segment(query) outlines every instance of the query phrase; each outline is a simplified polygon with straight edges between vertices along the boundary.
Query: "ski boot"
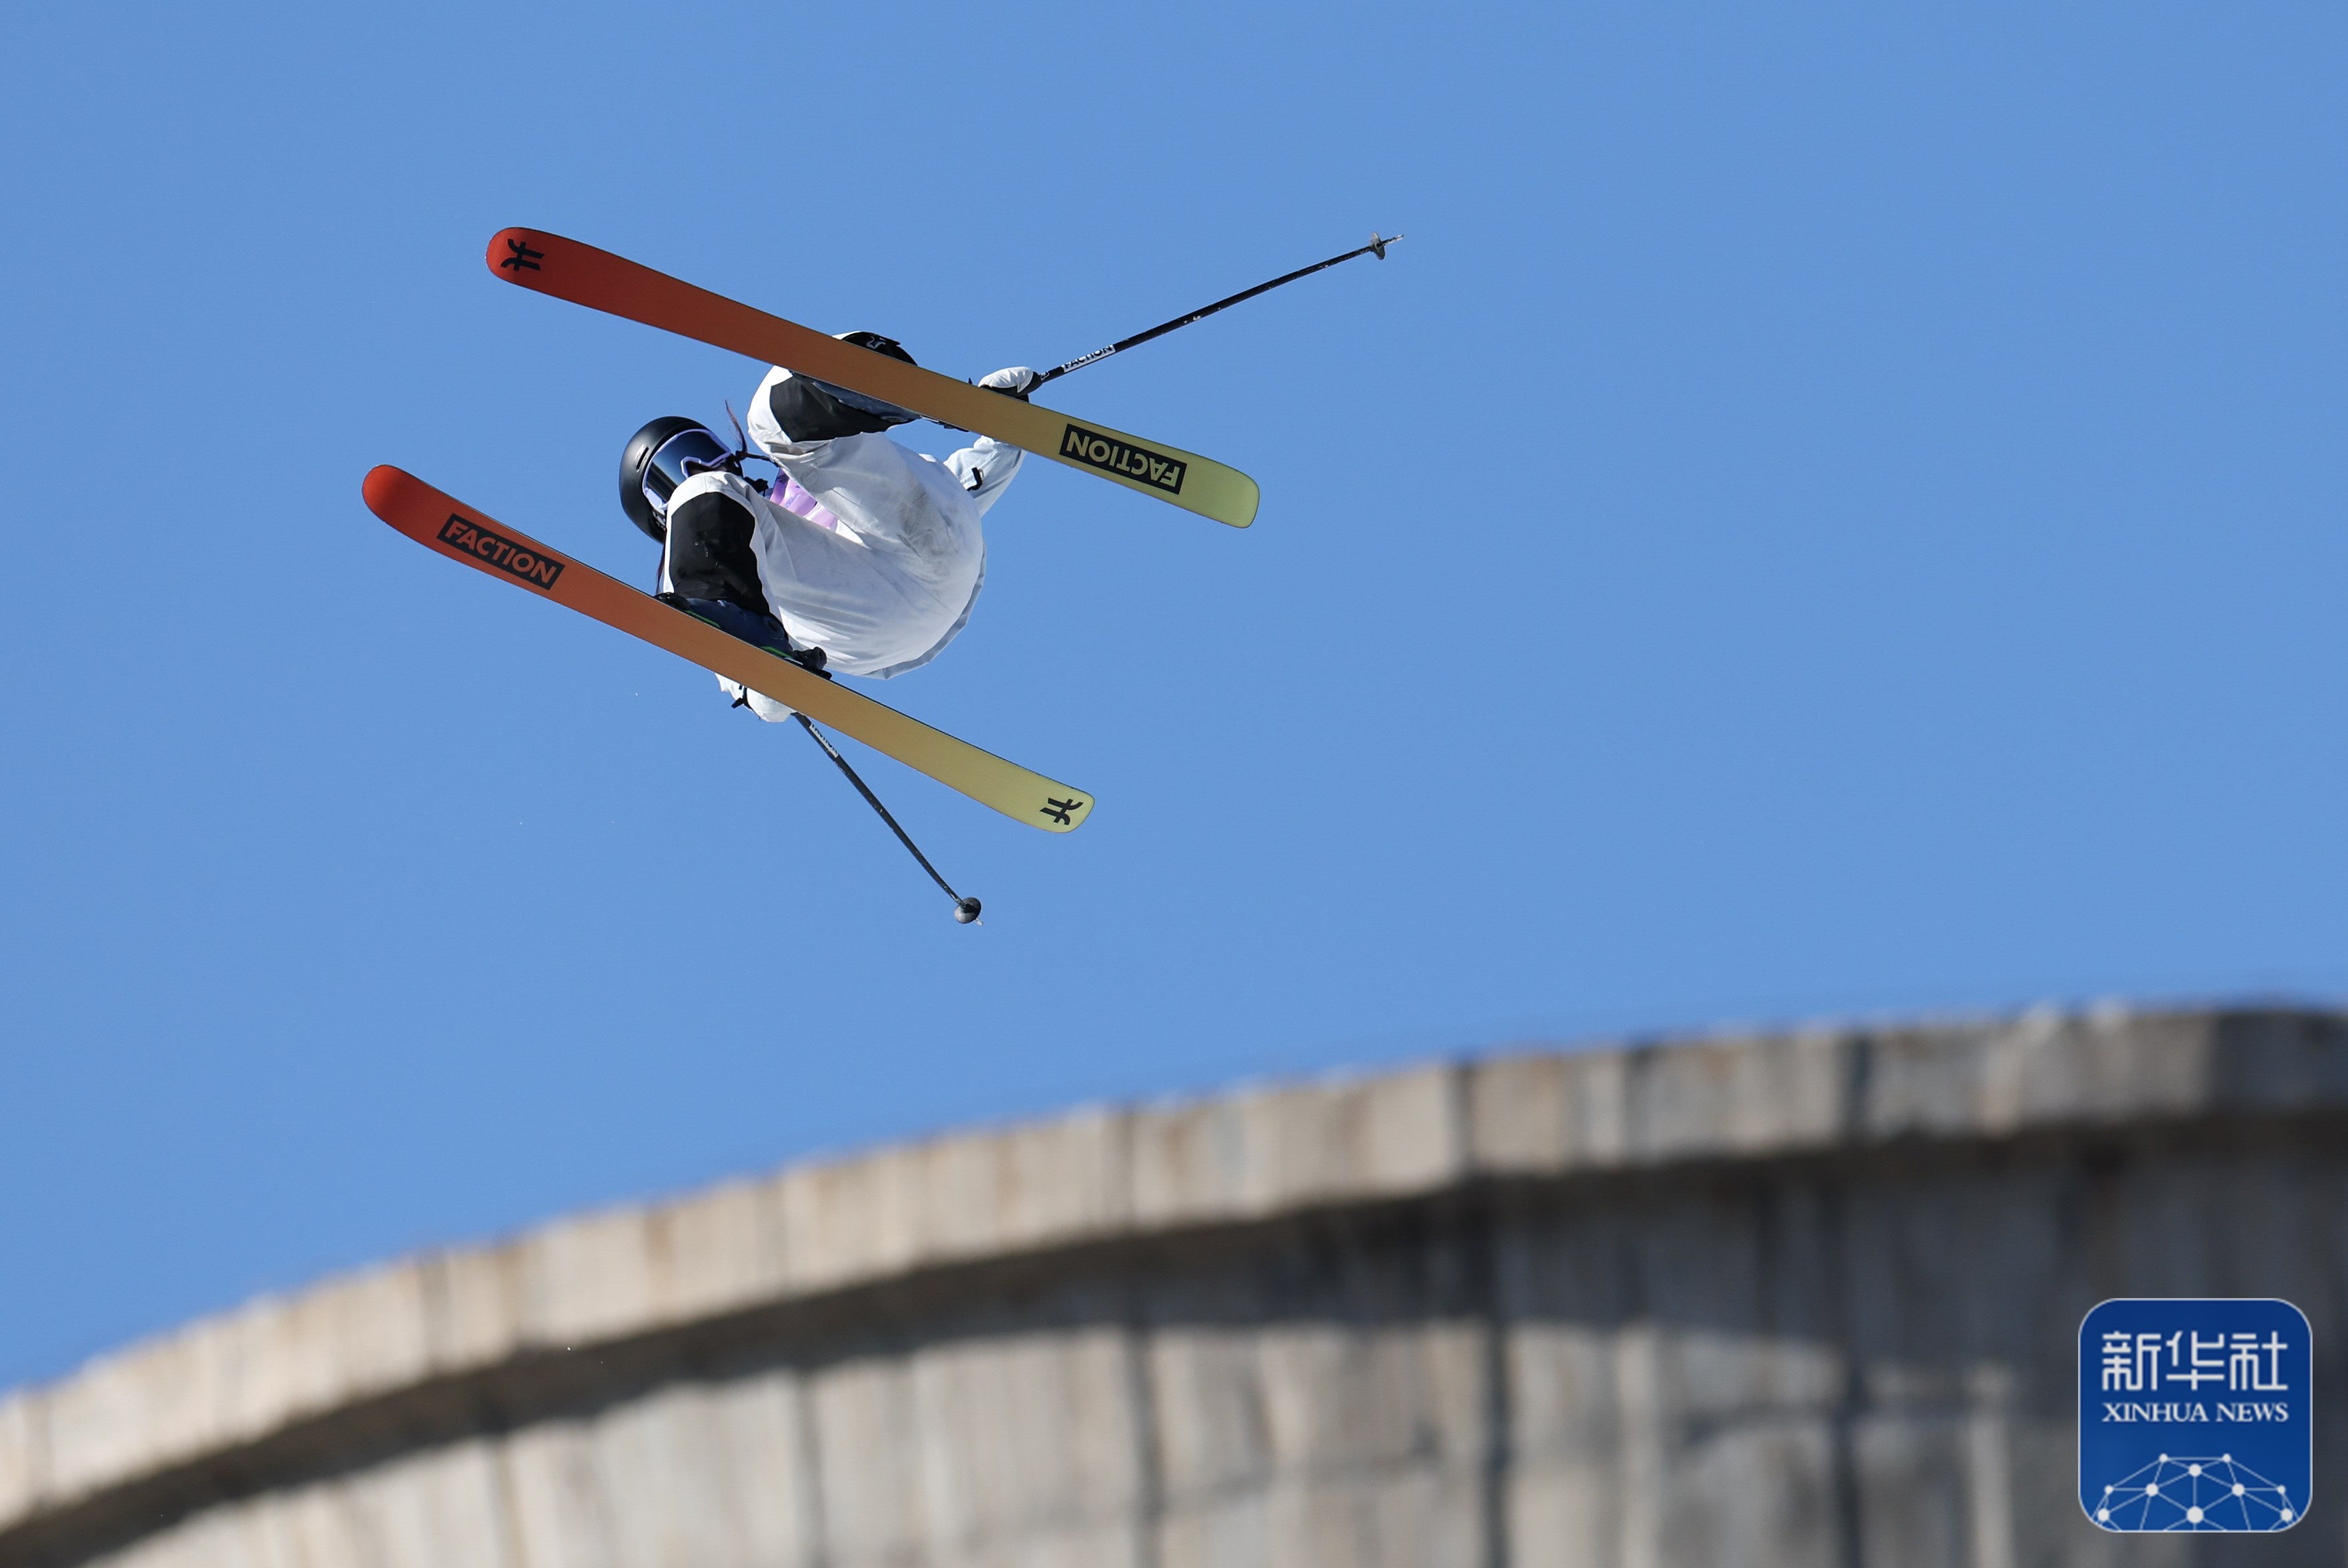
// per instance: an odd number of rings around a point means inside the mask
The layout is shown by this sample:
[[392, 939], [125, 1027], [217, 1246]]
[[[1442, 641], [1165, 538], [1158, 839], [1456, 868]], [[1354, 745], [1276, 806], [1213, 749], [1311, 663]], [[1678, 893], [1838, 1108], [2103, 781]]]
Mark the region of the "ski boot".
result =
[[793, 651], [782, 623], [771, 614], [761, 614], [727, 601], [687, 597], [672, 592], [654, 595], [661, 602], [685, 612], [725, 633], [828, 679], [831, 678], [825, 667], [828, 658], [820, 647]]

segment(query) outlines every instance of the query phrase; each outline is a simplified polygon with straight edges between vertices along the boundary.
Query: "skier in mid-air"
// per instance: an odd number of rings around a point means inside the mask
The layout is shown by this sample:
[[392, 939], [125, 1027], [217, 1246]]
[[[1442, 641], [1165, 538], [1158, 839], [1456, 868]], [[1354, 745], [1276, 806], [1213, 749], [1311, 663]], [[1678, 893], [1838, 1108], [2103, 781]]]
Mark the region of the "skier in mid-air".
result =
[[[920, 416], [870, 397], [776, 366], [752, 396], [742, 450], [730, 448], [704, 425], [676, 415], [648, 422], [625, 445], [620, 477], [621, 502], [633, 522], [663, 545], [659, 596], [736, 636], [817, 671], [887, 678], [926, 665], [965, 626], [985, 573], [982, 521], [1019, 471], [1024, 452], [985, 435], [942, 459], [911, 450], [885, 432]], [[788, 720], [790, 707], [719, 676], [721, 687], [765, 719]], [[1039, 376], [1023, 366], [985, 376], [978, 385], [1022, 399]], [[909, 363], [913, 358], [893, 339], [860, 331], [842, 339]], [[772, 481], [743, 473], [745, 458], [776, 465]]]
[[[797, 719], [953, 903], [957, 922], [975, 923], [982, 906], [948, 884], [815, 722], [819, 719], [1015, 820], [1052, 832], [1069, 832], [1089, 820], [1091, 794], [987, 752], [829, 680], [832, 671], [884, 678], [926, 665], [965, 626], [985, 573], [982, 521], [1031, 452], [1238, 529], [1255, 520], [1261, 491], [1245, 473], [1205, 456], [1068, 416], [1029, 401], [1037, 387], [1358, 255], [1385, 256], [1387, 237], [1282, 275], [1039, 373], [1023, 366], [994, 372], [973, 386], [920, 368], [895, 341], [865, 332], [833, 338], [580, 242], [516, 227], [491, 236], [484, 263], [501, 280], [770, 363], [732, 449], [699, 422], [674, 416], [644, 426], [624, 448], [619, 488], [626, 515], [663, 547], [656, 595], [667, 607], [387, 464], [370, 469], [362, 488], [370, 511], [417, 543], [698, 663], [762, 719]], [[898, 445], [885, 432], [919, 417], [973, 433], [973, 443], [941, 460]], [[745, 475], [750, 459], [776, 465], [772, 480]]]

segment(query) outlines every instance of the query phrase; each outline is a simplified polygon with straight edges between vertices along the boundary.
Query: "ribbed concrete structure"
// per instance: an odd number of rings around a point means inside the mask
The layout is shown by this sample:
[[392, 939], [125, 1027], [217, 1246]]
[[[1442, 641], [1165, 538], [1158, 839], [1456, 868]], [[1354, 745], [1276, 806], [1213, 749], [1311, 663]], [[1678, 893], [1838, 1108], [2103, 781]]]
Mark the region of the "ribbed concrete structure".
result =
[[[0, 1564], [136, 1563], [144, 1568], [927, 1568], [942, 1564], [1277, 1565], [2021, 1564], [2156, 1561], [2340, 1562], [2348, 1511], [2336, 1348], [2348, 1260], [2348, 1018], [2268, 1011], [2032, 1016], [1978, 1026], [1839, 1030], [1498, 1057], [951, 1137], [728, 1185], [680, 1202], [565, 1220], [502, 1245], [415, 1258], [202, 1322], [0, 1403]], [[2318, 1484], [2311, 1519], [2285, 1536], [2228, 1543], [2100, 1535], [2073, 1502], [2073, 1336], [2085, 1308], [2113, 1295], [2282, 1295], [2306, 1309], [2317, 1336]]]

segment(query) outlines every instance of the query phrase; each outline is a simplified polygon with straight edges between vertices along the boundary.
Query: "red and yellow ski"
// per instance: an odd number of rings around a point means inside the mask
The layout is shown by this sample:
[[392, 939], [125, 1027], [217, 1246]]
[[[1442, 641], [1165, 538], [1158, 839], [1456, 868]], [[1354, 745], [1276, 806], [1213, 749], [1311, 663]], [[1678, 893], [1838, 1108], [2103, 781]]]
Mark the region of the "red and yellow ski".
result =
[[1244, 473], [1202, 456], [1084, 421], [843, 342], [577, 241], [529, 229], [510, 228], [491, 238], [486, 260], [493, 273], [512, 284], [697, 340], [851, 389], [929, 418], [996, 438], [1234, 527], [1248, 527], [1259, 509], [1259, 486]]
[[396, 467], [378, 466], [364, 480], [364, 499], [376, 515], [405, 535], [443, 554], [615, 627], [781, 703], [864, 743], [1011, 818], [1050, 832], [1068, 832], [1085, 821], [1094, 803], [1090, 795], [994, 756], [726, 634], [503, 525]]

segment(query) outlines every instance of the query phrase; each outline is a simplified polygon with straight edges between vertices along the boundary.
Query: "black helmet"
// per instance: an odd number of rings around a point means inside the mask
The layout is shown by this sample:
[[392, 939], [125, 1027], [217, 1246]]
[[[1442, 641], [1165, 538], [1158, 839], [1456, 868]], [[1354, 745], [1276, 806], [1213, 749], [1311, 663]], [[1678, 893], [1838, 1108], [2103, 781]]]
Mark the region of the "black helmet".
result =
[[665, 514], [670, 495], [692, 474], [727, 465], [733, 452], [705, 427], [689, 418], [672, 416], [653, 420], [635, 432], [624, 448], [619, 478], [620, 501], [630, 521], [656, 542], [666, 542]]

